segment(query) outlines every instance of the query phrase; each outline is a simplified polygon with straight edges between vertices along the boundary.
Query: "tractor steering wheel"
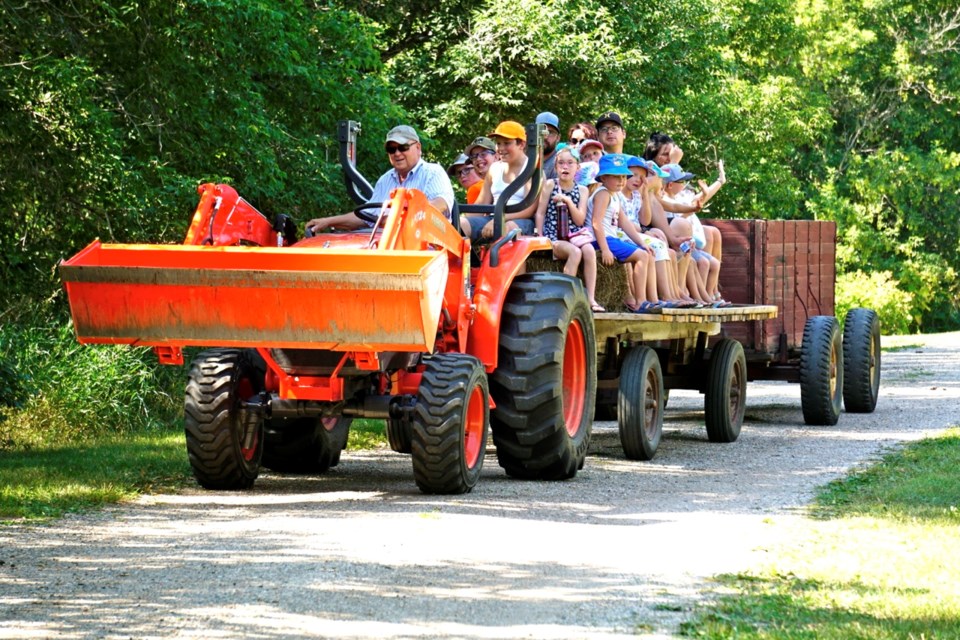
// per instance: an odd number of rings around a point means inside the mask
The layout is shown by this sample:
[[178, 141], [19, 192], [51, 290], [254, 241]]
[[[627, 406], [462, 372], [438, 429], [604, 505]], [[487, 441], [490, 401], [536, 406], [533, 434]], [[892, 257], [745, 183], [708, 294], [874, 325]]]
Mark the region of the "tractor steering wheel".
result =
[[[382, 202], [368, 202], [353, 209], [353, 213], [360, 219], [375, 225], [379, 217], [379, 211], [383, 204]], [[375, 213], [368, 211], [370, 209], [374, 209]]]

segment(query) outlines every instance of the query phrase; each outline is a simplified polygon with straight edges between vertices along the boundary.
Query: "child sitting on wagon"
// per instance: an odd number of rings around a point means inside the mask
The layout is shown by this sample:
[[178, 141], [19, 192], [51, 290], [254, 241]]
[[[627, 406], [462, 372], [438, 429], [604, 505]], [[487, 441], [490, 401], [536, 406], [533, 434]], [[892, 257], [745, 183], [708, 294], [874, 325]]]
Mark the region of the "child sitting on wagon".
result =
[[[633, 300], [623, 301], [629, 310], [638, 313], [657, 313], [662, 309], [657, 300], [655, 279], [651, 290], [647, 278], [648, 271], [654, 268], [653, 250], [646, 247], [641, 235], [627, 216], [626, 203], [622, 191], [628, 177], [633, 175], [627, 165], [627, 156], [620, 154], [606, 154], [600, 158], [596, 178], [600, 185], [593, 192], [588, 201], [587, 216], [591, 223], [595, 239], [592, 245], [600, 251], [604, 265], [611, 266], [617, 262], [634, 265], [631, 277]], [[618, 232], [622, 230], [628, 239], [621, 239]]]
[[[544, 182], [538, 209], [535, 218], [535, 234], [544, 236], [552, 240], [554, 257], [565, 262], [563, 273], [575, 276], [582, 259], [583, 265], [583, 278], [593, 312], [602, 312], [606, 309], [595, 300], [597, 270], [596, 251], [591, 242], [592, 236], [583, 232], [586, 219], [588, 192], [586, 187], [576, 183], [574, 179], [580, 164], [568, 146], [556, 151], [555, 165], [557, 176], [556, 180], [549, 179]], [[565, 208], [565, 216], [560, 215]]]

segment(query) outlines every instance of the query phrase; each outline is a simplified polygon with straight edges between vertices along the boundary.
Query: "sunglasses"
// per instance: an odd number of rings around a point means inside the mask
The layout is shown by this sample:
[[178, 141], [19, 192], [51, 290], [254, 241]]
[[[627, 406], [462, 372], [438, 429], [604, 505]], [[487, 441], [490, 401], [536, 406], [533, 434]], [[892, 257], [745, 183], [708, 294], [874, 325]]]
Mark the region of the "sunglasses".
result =
[[575, 138], [570, 138], [569, 143], [573, 145], [577, 145], [581, 143], [586, 138], [580, 137], [573, 137]]
[[394, 154], [398, 151], [402, 153], [406, 153], [413, 144], [409, 143], [407, 144], [391, 145], [387, 145], [385, 148], [387, 153], [390, 155]]

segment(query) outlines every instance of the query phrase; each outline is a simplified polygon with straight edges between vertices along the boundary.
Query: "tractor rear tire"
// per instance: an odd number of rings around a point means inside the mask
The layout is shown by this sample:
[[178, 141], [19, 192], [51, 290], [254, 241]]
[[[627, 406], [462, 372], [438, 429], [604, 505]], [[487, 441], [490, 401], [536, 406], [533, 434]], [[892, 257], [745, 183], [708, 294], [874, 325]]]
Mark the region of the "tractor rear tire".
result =
[[872, 413], [876, 407], [880, 384], [881, 362], [880, 324], [876, 312], [871, 309], [857, 308], [849, 310], [845, 318], [843, 336], [843, 361], [844, 365], [843, 394], [844, 407], [847, 412], [856, 413]]
[[231, 349], [214, 349], [201, 352], [191, 364], [185, 394], [185, 431], [188, 456], [194, 475], [201, 486], [210, 489], [234, 490], [250, 488], [259, 474], [263, 448], [263, 417], [243, 409], [241, 403], [257, 395], [263, 388], [263, 374], [254, 364], [251, 350]]
[[485, 455], [490, 412], [487, 376], [481, 363], [473, 356], [452, 353], [435, 355], [424, 358], [425, 366], [413, 414], [411, 451], [415, 481], [422, 492], [428, 494], [462, 494], [471, 491], [479, 479]]
[[801, 349], [800, 381], [802, 412], [807, 425], [834, 426], [838, 421], [841, 410], [843, 382], [843, 353], [839, 323], [834, 316], [814, 316], [807, 319], [805, 326]]
[[742, 345], [738, 341], [730, 339], [720, 339], [713, 347], [708, 367], [704, 397], [705, 419], [708, 438], [711, 442], [722, 443], [730, 443], [738, 440], [745, 413], [747, 382], [747, 372], [746, 361]]
[[352, 418], [341, 416], [335, 417], [295, 419], [275, 429], [269, 423], [265, 428], [264, 451], [262, 461], [263, 466], [281, 473], [322, 474], [339, 463], [341, 452], [345, 448]]
[[398, 453], [406, 454], [410, 454], [412, 450], [412, 428], [409, 422], [399, 418], [388, 418], [386, 421], [386, 432], [389, 444], [392, 450]]
[[515, 278], [506, 297], [501, 316], [497, 369], [491, 375], [490, 390], [497, 406], [491, 414], [491, 424], [499, 463], [510, 477], [526, 479], [561, 480], [572, 478], [583, 465], [590, 439], [597, 385], [597, 359], [593, 318], [582, 283], [577, 279], [559, 273], [529, 273]]
[[624, 359], [619, 382], [618, 405], [618, 424], [621, 443], [626, 457], [632, 460], [651, 460], [655, 454], [662, 436], [663, 418], [663, 398], [664, 392], [661, 366], [656, 352], [651, 347], [641, 346], [629, 351]]

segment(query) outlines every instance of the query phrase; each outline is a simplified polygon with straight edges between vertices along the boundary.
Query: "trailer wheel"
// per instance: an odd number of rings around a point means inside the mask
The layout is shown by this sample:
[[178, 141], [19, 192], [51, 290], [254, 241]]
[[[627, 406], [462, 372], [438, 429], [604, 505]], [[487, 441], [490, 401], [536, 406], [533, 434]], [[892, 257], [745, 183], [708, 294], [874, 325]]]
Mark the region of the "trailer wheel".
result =
[[708, 367], [704, 397], [705, 417], [707, 434], [710, 442], [727, 443], [736, 441], [740, 433], [745, 412], [747, 381], [746, 360], [742, 346], [738, 341], [730, 339], [720, 339], [712, 349]]
[[663, 418], [663, 380], [659, 359], [655, 351], [648, 347], [642, 346], [630, 350], [624, 360], [621, 371], [618, 396], [619, 433], [625, 456], [632, 460], [651, 460], [655, 454], [662, 436]]
[[242, 404], [263, 390], [263, 378], [252, 362], [250, 352], [238, 349], [215, 349], [201, 352], [191, 364], [185, 394], [185, 431], [188, 456], [194, 475], [201, 486], [210, 489], [245, 489], [251, 487], [258, 476], [263, 449], [263, 418], [255, 412], [245, 410]]
[[411, 453], [416, 483], [424, 494], [462, 494], [472, 490], [479, 478], [485, 453], [489, 418], [489, 394], [486, 374], [480, 362], [473, 356], [452, 353], [434, 355], [424, 359], [424, 370], [413, 415]]
[[407, 454], [411, 454], [412, 438], [411, 427], [409, 423], [397, 418], [388, 418], [386, 421], [386, 431], [388, 442], [392, 450], [398, 453]]
[[857, 308], [849, 311], [845, 318], [843, 336], [843, 400], [845, 410], [852, 413], [872, 413], [876, 406], [880, 384], [881, 361], [880, 324], [876, 312], [871, 309]]
[[801, 351], [800, 377], [802, 410], [805, 422], [811, 425], [835, 425], [838, 421], [841, 408], [843, 381], [843, 354], [840, 329], [836, 318], [831, 316], [815, 316], [808, 319], [805, 325]]
[[339, 417], [303, 418], [284, 422], [278, 425], [269, 423], [265, 426], [264, 450], [262, 461], [263, 466], [281, 473], [324, 473], [339, 463], [341, 452], [345, 448], [352, 418], [340, 416]]
[[498, 359], [498, 367], [491, 376], [491, 392], [497, 406], [490, 416], [499, 464], [512, 478], [559, 480], [572, 478], [583, 465], [590, 439], [597, 383], [597, 357], [592, 313], [582, 283], [577, 279], [559, 273], [531, 273], [516, 277], [507, 294], [501, 317]]

